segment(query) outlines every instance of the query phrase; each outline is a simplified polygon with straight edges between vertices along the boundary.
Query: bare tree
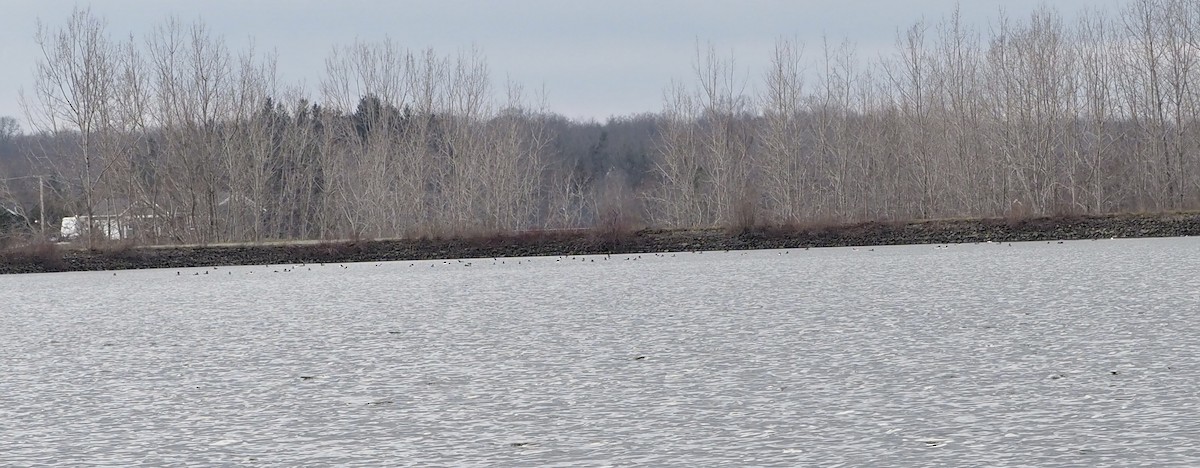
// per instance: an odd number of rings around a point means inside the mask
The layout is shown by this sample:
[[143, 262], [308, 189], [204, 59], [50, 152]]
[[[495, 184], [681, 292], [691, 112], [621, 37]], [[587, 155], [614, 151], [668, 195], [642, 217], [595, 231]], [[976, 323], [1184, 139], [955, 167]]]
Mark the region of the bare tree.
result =
[[21, 130], [19, 122], [15, 117], [9, 116], [0, 116], [0, 144], [9, 144], [16, 135], [20, 134]]
[[997, 186], [993, 159], [986, 156], [983, 144], [984, 123], [982, 77], [984, 66], [978, 32], [963, 23], [960, 10], [957, 6], [951, 15], [937, 26], [938, 41], [934, 54], [939, 63], [936, 67], [941, 76], [937, 110], [943, 119], [941, 136], [944, 164], [950, 168], [946, 189], [952, 202], [945, 215], [955, 216], [995, 214], [996, 208], [988, 203]]
[[1057, 12], [1044, 7], [1032, 14], [1027, 24], [1013, 24], [1003, 18], [989, 48], [989, 68], [991, 72], [992, 116], [996, 123], [996, 132], [990, 135], [1006, 166], [1004, 199], [1013, 199], [1039, 215], [1061, 208], [1058, 192], [1062, 185], [1059, 177], [1063, 172], [1064, 153], [1073, 150], [1063, 146], [1068, 142], [1065, 133], [1073, 122], [1067, 112], [1074, 108], [1073, 59], [1065, 44], [1061, 18]]
[[693, 91], [677, 85], [667, 92], [666, 123], [659, 146], [658, 174], [662, 182], [656, 201], [659, 206], [659, 214], [667, 224], [684, 227], [737, 224], [745, 224], [747, 215], [752, 220], [759, 203], [750, 183], [753, 168], [752, 151], [755, 133], [745, 119], [753, 113], [749, 97], [744, 94], [744, 83], [732, 61], [718, 58], [712, 46], [703, 51], [698, 47], [694, 66], [697, 88]]
[[816, 208], [814, 216], [826, 220], [840, 220], [851, 219], [853, 211], [851, 187], [856, 183], [853, 131], [855, 103], [855, 89], [860, 79], [855, 47], [848, 41], [843, 41], [835, 45], [826, 38], [823, 42], [817, 93], [811, 96], [813, 113], [808, 130], [813, 138], [813, 157], [818, 173], [815, 202]]
[[802, 131], [802, 121], [807, 111], [804, 91], [803, 46], [793, 41], [777, 40], [765, 81], [765, 94], [762, 106], [763, 122], [761, 126], [761, 176], [766, 214], [775, 220], [786, 223], [800, 222], [811, 213], [806, 207], [813, 189], [811, 169], [812, 162], [806, 157]]
[[[39, 21], [35, 38], [42, 55], [37, 67], [32, 100], [23, 98], [23, 106], [35, 129], [45, 132], [77, 132], [78, 164], [57, 154], [40, 154], [41, 159], [55, 167], [59, 174], [78, 184], [82, 194], [82, 211], [91, 223], [97, 218], [95, 210], [100, 197], [97, 192], [114, 160], [111, 154], [106, 154], [103, 140], [110, 132], [110, 108], [114, 95], [114, 48], [107, 35], [105, 22], [87, 9], [76, 8], [64, 26], [54, 31]], [[94, 242], [96, 230], [84, 225], [84, 233], [89, 243]]]
[[1161, 0], [1133, 0], [1124, 11], [1122, 17], [1129, 53], [1122, 55], [1125, 59], [1122, 70], [1122, 93], [1131, 113], [1130, 118], [1139, 131], [1137, 150], [1132, 156], [1141, 164], [1134, 174], [1140, 184], [1139, 199], [1133, 202], [1138, 209], [1153, 208], [1164, 205], [1164, 201], [1175, 198], [1173, 179], [1166, 162], [1167, 153], [1167, 104], [1163, 89], [1163, 71], [1165, 59], [1164, 32], [1161, 28], [1163, 7]]
[[1079, 58], [1080, 114], [1081, 122], [1079, 139], [1081, 140], [1080, 181], [1071, 185], [1087, 195], [1073, 198], [1085, 212], [1104, 213], [1116, 209], [1110, 185], [1112, 170], [1120, 170], [1115, 150], [1119, 131], [1114, 124], [1122, 116], [1117, 104], [1116, 94], [1117, 66], [1114, 48], [1118, 47], [1112, 21], [1100, 11], [1090, 9], [1080, 16], [1075, 38], [1076, 54]]
[[934, 127], [940, 123], [933, 113], [938, 84], [934, 83], [935, 65], [932, 48], [927, 45], [926, 36], [929, 27], [923, 20], [912, 26], [896, 39], [898, 54], [897, 60], [884, 67], [896, 93], [899, 122], [901, 164], [895, 169], [907, 179], [901, 185], [907, 189], [903, 194], [908, 196], [910, 208], [904, 210], [918, 217], [928, 218], [935, 213], [940, 213], [942, 189], [946, 184], [940, 178], [946, 175], [942, 160], [936, 152], [933, 137], [938, 130]]

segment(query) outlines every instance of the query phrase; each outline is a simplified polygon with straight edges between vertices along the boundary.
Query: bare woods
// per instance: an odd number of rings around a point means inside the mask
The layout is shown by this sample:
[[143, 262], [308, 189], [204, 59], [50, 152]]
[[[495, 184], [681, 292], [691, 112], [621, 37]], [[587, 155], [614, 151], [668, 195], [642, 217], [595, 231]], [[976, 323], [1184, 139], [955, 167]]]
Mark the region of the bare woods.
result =
[[[749, 73], [712, 47], [697, 47], [694, 75], [667, 88], [661, 113], [612, 119], [608, 123], [572, 122], [547, 112], [515, 83], [496, 84], [478, 50], [445, 55], [385, 41], [334, 47], [327, 58], [324, 78], [308, 92], [279, 78], [272, 55], [250, 48], [235, 51], [203, 25], [166, 21], [146, 37], [114, 39], [100, 17], [79, 9], [64, 24], [40, 28], [36, 41], [45, 55], [36, 69], [37, 85], [24, 93], [32, 125], [29, 173], [49, 172], [63, 211], [98, 219], [120, 211], [134, 227], [128, 235], [146, 243], [206, 243], [263, 240], [445, 236], [575, 227], [730, 227], [941, 218], [1078, 214], [1195, 209], [1200, 201], [1200, 57], [1200, 1], [1133, 0], [1118, 12], [1088, 11], [1067, 18], [1047, 6], [1026, 17], [999, 16], [984, 30], [967, 26], [956, 13], [898, 30], [894, 50], [867, 58], [850, 42], [801, 43], [778, 40], [769, 68]], [[599, 148], [621, 139], [629, 150], [614, 157]]]
[[41, 29], [37, 39], [46, 56], [37, 69], [38, 84], [30, 102], [38, 129], [62, 137], [38, 155], [76, 194], [75, 210], [100, 223], [112, 210], [126, 211], [139, 236], [153, 242], [209, 242], [404, 235], [465, 229], [517, 229], [531, 226], [537, 219], [548, 135], [539, 119], [522, 110], [521, 89], [512, 84], [501, 91], [506, 100], [497, 104], [484, 60], [474, 51], [451, 57], [402, 49], [394, 43], [358, 44], [335, 49], [326, 62], [327, 74], [320, 84], [320, 105], [278, 80], [272, 56], [250, 50], [234, 53], [202, 24], [163, 23], [149, 38], [114, 43], [104, 32], [104, 23], [86, 10], [77, 10], [60, 30]]

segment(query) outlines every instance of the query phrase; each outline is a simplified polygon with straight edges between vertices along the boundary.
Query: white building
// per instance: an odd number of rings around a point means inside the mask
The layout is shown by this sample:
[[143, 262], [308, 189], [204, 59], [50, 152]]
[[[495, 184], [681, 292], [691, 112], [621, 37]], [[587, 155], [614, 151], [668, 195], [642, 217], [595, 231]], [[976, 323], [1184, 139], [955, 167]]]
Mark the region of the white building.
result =
[[60, 233], [61, 239], [66, 240], [76, 239], [83, 235], [88, 226], [97, 232], [101, 238], [112, 240], [121, 240], [129, 237], [131, 233], [129, 226], [122, 222], [122, 217], [118, 215], [101, 215], [90, 217], [81, 215], [81, 216], [64, 217], [61, 222]]

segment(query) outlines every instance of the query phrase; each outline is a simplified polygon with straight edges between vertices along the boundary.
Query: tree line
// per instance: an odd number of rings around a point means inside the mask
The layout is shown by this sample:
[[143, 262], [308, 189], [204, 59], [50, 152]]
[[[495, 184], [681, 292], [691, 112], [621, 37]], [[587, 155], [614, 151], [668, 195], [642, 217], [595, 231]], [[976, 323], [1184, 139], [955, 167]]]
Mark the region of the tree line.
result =
[[[494, 83], [481, 51], [448, 54], [404, 48], [392, 41], [363, 42], [332, 48], [315, 93], [286, 83], [277, 74], [273, 54], [233, 49], [203, 24], [167, 20], [145, 38], [111, 39], [102, 18], [78, 8], [63, 26], [38, 28], [37, 43], [43, 52], [33, 89], [25, 93], [31, 133], [5, 136], [0, 151], [21, 152], [25, 161], [9, 159], [7, 177], [48, 173], [58, 211], [93, 216], [118, 209], [137, 219], [136, 235], [145, 242], [210, 242], [446, 235], [600, 226], [735, 227], [848, 221], [1071, 214], [1195, 209], [1200, 198], [1200, 89], [1193, 85], [1200, 66], [1200, 3], [1186, 0], [1133, 0], [1118, 11], [1086, 10], [1068, 19], [1048, 5], [1017, 19], [1001, 13], [985, 30], [967, 25], [957, 11], [898, 30], [892, 52], [864, 58], [850, 41], [825, 40], [815, 46], [780, 38], [767, 69], [747, 74], [712, 46], [697, 46], [693, 76], [668, 86], [661, 112], [613, 118], [604, 123], [573, 121], [552, 113], [515, 83]], [[28, 180], [0, 187], [12, 206], [30, 206]]]

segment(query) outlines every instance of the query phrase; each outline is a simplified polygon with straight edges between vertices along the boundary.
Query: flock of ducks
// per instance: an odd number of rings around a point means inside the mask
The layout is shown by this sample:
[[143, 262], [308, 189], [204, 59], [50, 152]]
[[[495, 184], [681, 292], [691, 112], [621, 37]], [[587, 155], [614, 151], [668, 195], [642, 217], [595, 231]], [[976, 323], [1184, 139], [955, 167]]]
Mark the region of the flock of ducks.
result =
[[[591, 263], [613, 261], [637, 261], [643, 259], [643, 255], [661, 258], [673, 258], [682, 253], [702, 254], [706, 251], [698, 251], [634, 254], [619, 255], [615, 258], [612, 254], [564, 255], [553, 257], [527, 257], [519, 258], [495, 257], [491, 259], [491, 266], [505, 265], [514, 260], [516, 265], [534, 264], [535, 260], [542, 262], [552, 259], [556, 263], [579, 261], [585, 263]], [[264, 264], [263, 268], [270, 269], [270, 273], [289, 273], [299, 271], [312, 271], [314, 266], [306, 263], [287, 265]], [[441, 266], [472, 267], [481, 259], [434, 260], [429, 263], [430, 268]], [[220, 267], [215, 266], [208, 269], [192, 272], [191, 276], [203, 276], [218, 271]], [[318, 263], [317, 268], [336, 265], [339, 269], [350, 269], [350, 265]], [[849, 247], [852, 252], [875, 252], [875, 248]], [[949, 249], [958, 244], [937, 244], [932, 246], [933, 249]], [[231, 266], [223, 271], [229, 276], [235, 272], [231, 268], [242, 268]], [[981, 242], [974, 244], [1006, 245], [992, 241]], [[790, 255], [790, 250], [783, 250], [777, 253], [777, 256]], [[422, 262], [409, 262], [408, 268], [415, 267]], [[384, 262], [375, 262], [365, 265], [384, 266]], [[1063, 241], [1047, 241], [1046, 244], [1063, 244]], [[184, 276], [182, 271], [176, 271], [174, 276]], [[245, 274], [254, 274], [256, 270], [251, 268]], [[742, 250], [739, 255], [747, 255], [750, 251]], [[1007, 247], [1012, 247], [1013, 243], [1007, 243]], [[809, 246], [802, 250], [810, 250]], [[732, 251], [724, 250], [725, 254]]]

